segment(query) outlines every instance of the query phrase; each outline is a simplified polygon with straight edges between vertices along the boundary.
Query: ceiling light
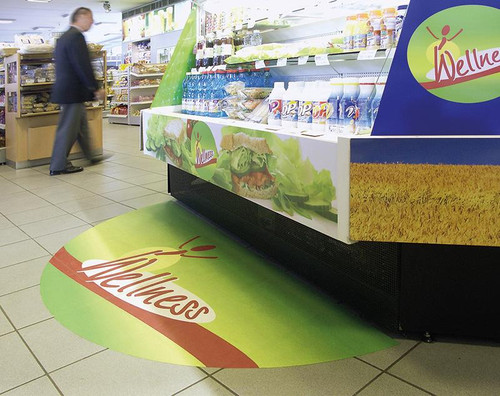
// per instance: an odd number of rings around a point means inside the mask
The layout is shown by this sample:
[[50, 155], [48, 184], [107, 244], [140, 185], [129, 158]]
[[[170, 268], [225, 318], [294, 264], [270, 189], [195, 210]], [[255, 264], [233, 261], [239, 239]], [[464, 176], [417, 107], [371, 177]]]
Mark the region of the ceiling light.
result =
[[0, 19], [0, 24], [7, 24], [12, 23], [17, 20], [14, 19]]
[[48, 3], [52, 1], [53, 0], [26, 0], [27, 2], [42, 3]]
[[36, 27], [31, 28], [34, 30], [40, 30], [53, 29], [56, 27], [52, 26], [38, 26]]
[[97, 22], [93, 24], [95, 25], [114, 25], [117, 23], [115, 22], [106, 21], [104, 22]]

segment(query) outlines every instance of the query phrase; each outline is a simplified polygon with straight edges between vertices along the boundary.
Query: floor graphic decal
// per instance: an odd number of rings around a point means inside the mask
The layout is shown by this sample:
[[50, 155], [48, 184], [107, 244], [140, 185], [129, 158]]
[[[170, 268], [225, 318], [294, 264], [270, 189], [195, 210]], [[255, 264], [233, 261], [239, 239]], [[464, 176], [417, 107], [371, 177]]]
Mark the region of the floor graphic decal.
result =
[[177, 364], [205, 367], [280, 367], [317, 363], [366, 354], [395, 345], [395, 341], [366, 324], [341, 307], [247, 249], [175, 202], [167, 202], [122, 215], [101, 224], [75, 238], [58, 251], [44, 270], [41, 282], [41, 292], [44, 303], [59, 322], [78, 335], [108, 348], [139, 357]]

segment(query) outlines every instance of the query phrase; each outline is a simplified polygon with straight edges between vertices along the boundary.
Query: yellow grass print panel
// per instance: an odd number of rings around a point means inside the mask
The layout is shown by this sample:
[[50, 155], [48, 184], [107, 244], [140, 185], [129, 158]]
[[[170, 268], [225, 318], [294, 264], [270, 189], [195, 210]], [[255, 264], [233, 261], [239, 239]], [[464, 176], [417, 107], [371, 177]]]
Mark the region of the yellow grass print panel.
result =
[[352, 240], [371, 241], [385, 241], [492, 246], [500, 246], [500, 166], [468, 165], [389, 164], [364, 164], [352, 163], [350, 170], [350, 236]]

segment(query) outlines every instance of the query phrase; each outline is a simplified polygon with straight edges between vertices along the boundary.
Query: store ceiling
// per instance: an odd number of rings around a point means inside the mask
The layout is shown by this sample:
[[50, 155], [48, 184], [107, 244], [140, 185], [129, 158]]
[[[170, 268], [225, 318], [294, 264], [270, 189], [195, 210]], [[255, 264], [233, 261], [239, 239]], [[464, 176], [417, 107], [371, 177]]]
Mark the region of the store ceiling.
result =
[[121, 39], [121, 12], [152, 2], [152, 0], [109, 0], [111, 7], [111, 12], [105, 14], [103, 6], [104, 1], [96, 0], [53, 0], [48, 3], [29, 2], [25, 0], [0, 0], [0, 19], [16, 19], [12, 24], [0, 24], [0, 42], [14, 42], [14, 34], [31, 33], [37, 33], [49, 38], [51, 32], [57, 32], [66, 30], [69, 24], [69, 14], [75, 9], [81, 6], [87, 7], [93, 10], [96, 24], [86, 35], [89, 42], [104, 43], [114, 40]]

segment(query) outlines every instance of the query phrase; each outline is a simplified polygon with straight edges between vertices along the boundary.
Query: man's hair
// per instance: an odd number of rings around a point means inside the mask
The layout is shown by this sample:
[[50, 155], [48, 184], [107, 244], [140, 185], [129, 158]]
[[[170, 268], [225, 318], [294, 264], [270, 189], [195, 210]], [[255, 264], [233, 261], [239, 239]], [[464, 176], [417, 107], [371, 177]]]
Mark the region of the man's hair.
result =
[[71, 14], [71, 18], [70, 19], [71, 23], [75, 23], [77, 20], [79, 16], [87, 14], [92, 13], [91, 9], [84, 7], [79, 7]]

